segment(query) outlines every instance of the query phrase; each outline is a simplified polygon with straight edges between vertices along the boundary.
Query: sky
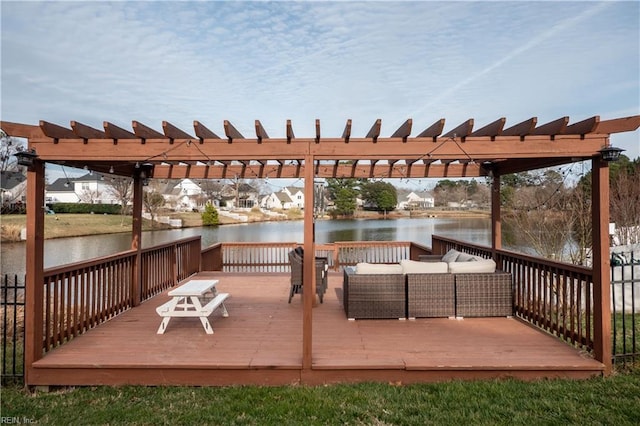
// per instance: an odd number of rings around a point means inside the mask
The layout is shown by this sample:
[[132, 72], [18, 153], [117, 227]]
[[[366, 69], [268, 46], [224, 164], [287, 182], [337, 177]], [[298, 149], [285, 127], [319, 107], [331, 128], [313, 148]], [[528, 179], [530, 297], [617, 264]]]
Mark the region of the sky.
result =
[[[15, 2], [1, 0], [1, 120], [31, 124], [44, 120], [68, 127], [73, 120], [101, 129], [105, 120], [129, 130], [134, 119], [161, 132], [163, 119], [192, 134], [194, 119], [223, 136], [223, 120], [229, 120], [245, 137], [255, 137], [254, 120], [260, 120], [270, 137], [285, 137], [286, 120], [291, 120], [296, 137], [314, 137], [316, 119], [320, 119], [322, 135], [340, 137], [348, 119], [352, 119], [352, 137], [364, 137], [377, 118], [382, 119], [382, 136], [389, 136], [410, 117], [414, 136], [441, 118], [446, 118], [445, 132], [474, 117], [476, 129], [505, 116], [506, 128], [535, 116], [539, 125], [569, 115], [570, 124], [597, 115], [603, 120], [640, 114], [640, 2], [636, 1], [531, 1], [419, 1], [317, 2], [119, 1]], [[611, 142], [632, 159], [640, 156], [640, 131], [612, 135]]]

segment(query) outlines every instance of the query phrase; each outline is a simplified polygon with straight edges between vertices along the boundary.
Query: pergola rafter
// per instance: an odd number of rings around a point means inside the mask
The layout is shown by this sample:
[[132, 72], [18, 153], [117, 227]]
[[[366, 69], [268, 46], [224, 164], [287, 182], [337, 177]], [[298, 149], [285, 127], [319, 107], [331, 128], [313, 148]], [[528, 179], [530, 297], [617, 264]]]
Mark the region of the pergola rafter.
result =
[[[536, 127], [537, 117], [532, 118], [505, 129], [506, 118], [502, 117], [474, 131], [474, 119], [469, 119], [444, 133], [445, 119], [439, 120], [412, 138], [413, 121], [408, 119], [388, 137], [381, 136], [382, 120], [378, 118], [364, 138], [352, 137], [352, 121], [348, 119], [341, 137], [321, 137], [320, 120], [315, 120], [315, 138], [295, 137], [291, 121], [287, 119], [284, 138], [270, 138], [260, 120], [255, 121], [256, 138], [247, 138], [227, 120], [223, 120], [224, 140], [198, 120], [193, 122], [194, 136], [166, 121], [162, 122], [162, 133], [137, 121], [132, 121], [132, 132], [105, 121], [103, 131], [72, 120], [69, 128], [44, 121], [35, 126], [3, 122], [2, 126], [8, 134], [29, 138], [29, 145], [43, 161], [68, 166], [133, 177], [140, 162], [151, 163], [154, 167], [152, 178], [207, 178], [222, 179], [240, 175], [253, 178], [299, 178], [304, 176], [306, 154], [312, 154], [315, 160], [335, 163], [335, 167], [316, 167], [317, 177], [404, 178], [479, 177], [498, 172], [502, 174], [559, 165], [596, 156], [601, 148], [608, 145], [608, 134], [634, 130], [640, 125], [639, 116], [603, 121], [596, 116], [569, 125], [569, 117], [564, 117]], [[381, 168], [380, 160], [394, 160]], [[353, 166], [343, 167], [340, 162], [351, 161]]]

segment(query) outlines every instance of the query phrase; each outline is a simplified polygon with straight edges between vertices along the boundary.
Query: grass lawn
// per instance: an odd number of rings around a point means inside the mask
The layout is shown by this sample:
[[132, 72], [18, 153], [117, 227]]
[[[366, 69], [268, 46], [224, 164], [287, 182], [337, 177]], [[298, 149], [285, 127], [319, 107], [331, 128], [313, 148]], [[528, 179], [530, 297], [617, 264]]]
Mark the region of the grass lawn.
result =
[[[58, 214], [54, 215], [45, 215], [45, 224], [44, 228], [45, 238], [53, 238], [77, 236], [114, 233], [131, 232], [132, 222], [132, 216], [86, 214]], [[21, 228], [26, 226], [26, 215], [2, 215], [2, 227], [14, 227]], [[143, 229], [148, 230], [152, 229], [151, 222], [143, 219]], [[165, 226], [155, 223], [156, 229], [161, 229]]]
[[[44, 232], [45, 238], [54, 238], [115, 233], [131, 233], [132, 223], [132, 216], [89, 214], [56, 214], [54, 215], [45, 215], [45, 223]], [[2, 227], [2, 241], [18, 241], [20, 234], [20, 229], [26, 226], [26, 215], [1, 215], [0, 219]], [[171, 213], [170, 217], [182, 219], [184, 227], [202, 227], [202, 220], [201, 213], [191, 212]], [[250, 222], [269, 220], [274, 220], [258, 212], [252, 211], [243, 213], [249, 217]], [[150, 220], [143, 219], [143, 230], [162, 229], [168, 229], [167, 225], [155, 223], [153, 228]], [[303, 217], [298, 209], [287, 212], [289, 220], [297, 220]], [[238, 223], [238, 220], [220, 215], [220, 225]]]
[[303, 386], [263, 387], [250, 386], [242, 387], [88, 387], [64, 389], [47, 393], [40, 392], [30, 393], [15, 385], [2, 388], [2, 416], [31, 420], [40, 424], [141, 424], [292, 425], [430, 425], [502, 424], [507, 425], [635, 425], [640, 424], [640, 372], [636, 372], [581, 381], [549, 380], [526, 382], [512, 380], [459, 382], [399, 386], [379, 384], [339, 385], [312, 387]]

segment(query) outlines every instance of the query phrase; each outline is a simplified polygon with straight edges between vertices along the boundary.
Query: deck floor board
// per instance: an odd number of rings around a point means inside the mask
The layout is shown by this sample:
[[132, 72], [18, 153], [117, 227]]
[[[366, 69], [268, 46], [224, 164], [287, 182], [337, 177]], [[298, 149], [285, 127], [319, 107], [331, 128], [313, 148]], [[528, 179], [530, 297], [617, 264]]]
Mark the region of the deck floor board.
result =
[[[154, 310], [169, 299], [165, 292], [122, 314], [51, 351], [34, 364], [33, 379], [41, 384], [105, 384], [137, 383], [142, 384], [220, 384], [253, 382], [275, 384], [300, 381], [311, 383], [389, 379], [424, 381], [460, 378], [501, 377], [505, 375], [525, 378], [550, 377], [575, 373], [576, 377], [602, 374], [602, 364], [561, 341], [515, 318], [490, 318], [391, 320], [347, 320], [341, 305], [342, 274], [331, 273], [324, 302], [313, 309], [313, 371], [302, 371], [302, 300], [299, 294], [288, 304], [289, 278], [287, 274], [206, 273], [219, 278], [218, 290], [232, 295], [225, 303], [230, 315], [225, 318], [218, 309], [209, 318], [215, 334], [207, 336], [197, 318], [173, 318], [164, 334], [156, 334], [161, 319]], [[234, 370], [235, 376], [221, 373], [228, 369]], [[294, 370], [289, 374], [280, 374], [275, 370]], [[104, 369], [113, 370], [113, 374], [106, 373]], [[126, 378], [119, 378], [126, 371]]]

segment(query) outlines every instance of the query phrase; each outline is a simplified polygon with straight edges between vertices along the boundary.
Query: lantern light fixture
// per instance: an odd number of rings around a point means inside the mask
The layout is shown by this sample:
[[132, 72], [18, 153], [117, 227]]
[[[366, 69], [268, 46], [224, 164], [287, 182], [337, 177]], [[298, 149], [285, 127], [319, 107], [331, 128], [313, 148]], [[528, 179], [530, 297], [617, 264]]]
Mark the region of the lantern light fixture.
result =
[[609, 145], [604, 147], [597, 152], [601, 153], [602, 160], [606, 161], [607, 162], [613, 162], [618, 161], [621, 153], [622, 152], [626, 150], [620, 148], [614, 147]]
[[38, 156], [34, 148], [30, 150], [18, 151], [14, 155], [17, 159], [17, 164], [21, 166], [32, 167], [34, 163]]

